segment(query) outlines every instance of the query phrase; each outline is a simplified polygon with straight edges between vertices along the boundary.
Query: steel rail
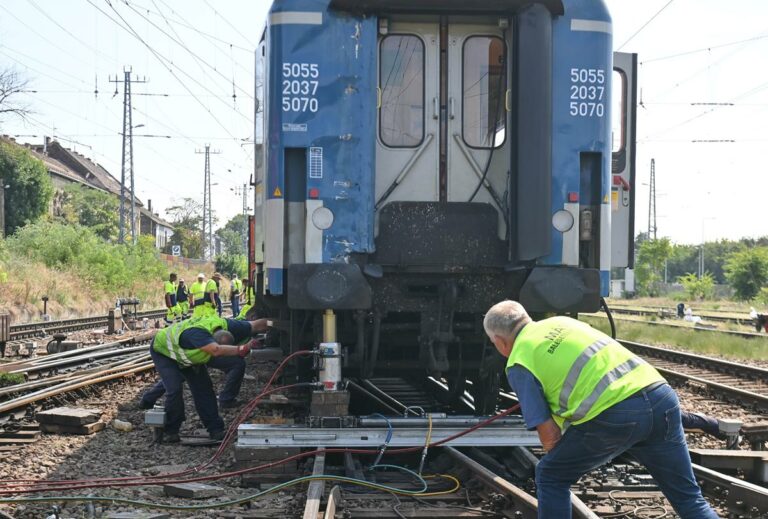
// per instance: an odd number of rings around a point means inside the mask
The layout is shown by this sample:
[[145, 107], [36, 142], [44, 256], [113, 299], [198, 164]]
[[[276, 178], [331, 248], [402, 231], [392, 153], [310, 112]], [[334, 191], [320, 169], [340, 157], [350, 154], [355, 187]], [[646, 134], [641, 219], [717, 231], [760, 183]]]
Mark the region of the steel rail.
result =
[[693, 365], [708, 368], [726, 374], [735, 374], [741, 376], [745, 376], [752, 379], [764, 381], [768, 380], [768, 369], [739, 363], [702, 355], [684, 352], [620, 339], [619, 342], [626, 347], [636, 353], [664, 359]]
[[[720, 359], [672, 350], [629, 341], [619, 340], [623, 345], [635, 353], [692, 367], [706, 369], [721, 375], [733, 377], [737, 381], [749, 380], [757, 384], [765, 384], [768, 379], [768, 369], [746, 365]], [[764, 393], [759, 393], [734, 386], [728, 385], [720, 381], [709, 380], [698, 375], [688, 373], [667, 367], [655, 366], [658, 371], [667, 379], [673, 379], [685, 382], [690, 381], [703, 386], [717, 393], [722, 394], [739, 402], [746, 403], [762, 411], [768, 411], [768, 390]]]
[[[97, 327], [107, 326], [108, 322], [108, 316], [94, 316], [90, 317], [44, 322], [24, 323], [10, 326], [10, 340], [19, 340], [55, 334], [65, 332], [82, 330]], [[155, 310], [150, 311], [138, 312], [134, 315], [138, 318], [160, 318], [165, 315], [165, 311]]]
[[16, 398], [0, 404], [0, 413], [5, 413], [41, 400], [76, 390], [81, 388], [99, 383], [125, 377], [154, 368], [154, 363], [150, 359], [148, 354], [142, 354], [141, 359], [135, 359], [140, 362], [130, 366], [118, 366], [102, 370], [92, 374], [84, 375], [68, 380], [49, 388]]
[[[614, 313], [630, 315], [655, 316], [677, 316], [677, 309], [660, 307], [658, 308], [636, 308], [611, 305], [611, 311]], [[720, 315], [704, 312], [695, 314], [703, 319], [718, 322], [723, 322], [753, 326], [753, 319], [747, 316], [743, 318], [733, 315]]]
[[696, 464], [692, 464], [694, 473], [705, 493], [724, 500], [728, 509], [737, 514], [750, 514], [738, 516], [742, 517], [761, 517], [768, 512], [768, 488], [757, 485], [744, 481]]
[[[10, 327], [11, 335], [15, 332], [33, 331], [40, 332], [52, 327], [76, 326], [82, 324], [92, 324], [96, 322], [106, 321], [110, 316], [98, 315], [100, 316], [92, 316], [52, 321], [38, 321], [12, 324]], [[138, 318], [160, 318], [167, 314], [165, 308], [140, 311], [132, 315]], [[221, 307], [226, 308], [231, 307], [231, 302], [223, 302]]]
[[151, 340], [157, 331], [153, 330], [149, 332], [111, 342], [58, 353], [30, 359], [26, 359], [3, 364], [0, 365], [0, 372], [23, 372], [28, 368], [32, 370], [36, 367], [44, 364], [48, 364], [55, 360], [63, 359], [65, 360], [70, 357], [81, 357], [90, 356], [99, 351], [117, 348], [131, 344], [145, 343]]
[[[630, 319], [614, 317], [614, 320], [628, 323], [632, 323], [644, 325], [658, 326], [686, 330], [690, 330], [698, 332], [707, 332], [744, 338], [749, 339], [768, 339], [768, 335], [755, 332], [751, 332], [730, 330], [723, 330], [715, 328], [710, 328], [702, 326], [688, 326], [678, 323], [658, 321], [647, 321], [635, 319]], [[588, 317], [601, 318], [607, 318], [604, 313], [597, 313], [593, 314], [582, 314]], [[615, 310], [611, 309], [612, 313]]]

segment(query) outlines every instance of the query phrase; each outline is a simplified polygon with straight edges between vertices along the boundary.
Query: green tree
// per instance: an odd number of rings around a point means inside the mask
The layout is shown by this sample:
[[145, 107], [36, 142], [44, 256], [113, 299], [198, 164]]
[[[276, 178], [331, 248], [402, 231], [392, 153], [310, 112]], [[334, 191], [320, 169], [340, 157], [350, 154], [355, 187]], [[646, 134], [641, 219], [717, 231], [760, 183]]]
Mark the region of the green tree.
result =
[[665, 262], [670, 256], [672, 251], [672, 246], [669, 238], [663, 238], [661, 239], [644, 241], [640, 244], [636, 261], [636, 279], [639, 294], [653, 297], [659, 295], [662, 282]]
[[678, 281], [683, 287], [689, 299], [698, 299], [703, 300], [712, 298], [714, 294], [714, 289], [715, 281], [714, 277], [711, 273], [707, 272], [699, 278], [696, 274], [690, 273], [678, 277]]
[[224, 252], [228, 254], [244, 254], [246, 239], [248, 232], [248, 221], [245, 215], [239, 214], [228, 221], [224, 226], [216, 232], [221, 241]]
[[119, 230], [119, 202], [117, 198], [105, 192], [90, 188], [77, 184], [72, 184], [65, 188], [62, 217], [66, 222], [79, 224], [90, 229], [104, 240], [113, 241], [117, 239]]
[[233, 273], [237, 273], [239, 277], [244, 279], [248, 277], [248, 272], [247, 257], [242, 254], [230, 254], [224, 253], [216, 256], [215, 261], [216, 270], [228, 277]]
[[757, 296], [768, 281], [768, 248], [764, 247], [745, 248], [728, 256], [725, 266], [726, 278], [734, 290], [736, 298], [743, 300], [752, 300]]
[[28, 151], [23, 148], [3, 142], [0, 146], [0, 179], [7, 187], [5, 191], [5, 234], [10, 235], [27, 223], [35, 221], [46, 213], [53, 195], [53, 186], [45, 166], [42, 162], [34, 158]]
[[170, 221], [174, 227], [174, 233], [171, 237], [167, 246], [165, 252], [170, 252], [171, 245], [177, 245], [181, 246], [182, 252], [182, 256], [190, 258], [202, 258], [205, 250], [202, 234], [203, 206], [200, 202], [191, 198], [183, 198], [180, 203], [167, 209], [166, 212]]

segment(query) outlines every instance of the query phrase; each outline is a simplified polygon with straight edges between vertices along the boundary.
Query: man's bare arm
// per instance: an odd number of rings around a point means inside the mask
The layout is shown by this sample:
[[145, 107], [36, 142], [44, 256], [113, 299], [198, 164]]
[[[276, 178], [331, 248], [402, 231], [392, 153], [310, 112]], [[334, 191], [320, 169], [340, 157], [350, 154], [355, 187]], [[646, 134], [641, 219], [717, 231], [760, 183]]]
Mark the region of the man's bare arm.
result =
[[537, 432], [545, 451], [549, 452], [554, 448], [560, 439], [562, 434], [559, 426], [550, 417], [550, 419], [536, 426]]

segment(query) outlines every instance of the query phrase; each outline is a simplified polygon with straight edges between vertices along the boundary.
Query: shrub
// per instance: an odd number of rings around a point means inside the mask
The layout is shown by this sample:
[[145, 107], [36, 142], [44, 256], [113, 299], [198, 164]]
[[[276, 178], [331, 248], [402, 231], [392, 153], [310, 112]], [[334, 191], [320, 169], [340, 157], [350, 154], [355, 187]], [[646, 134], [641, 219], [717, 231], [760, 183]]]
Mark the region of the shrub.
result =
[[728, 256], [725, 267], [726, 277], [734, 290], [736, 298], [745, 301], [751, 300], [757, 296], [768, 281], [768, 247], [757, 247], [744, 249]]
[[92, 286], [104, 289], [111, 294], [118, 295], [134, 290], [136, 286], [145, 284], [148, 279], [159, 279], [167, 275], [167, 267], [160, 260], [154, 247], [154, 238], [146, 236], [140, 237], [136, 246], [110, 244], [103, 241], [91, 230], [78, 225], [67, 225], [55, 222], [41, 221], [21, 228], [15, 235], [8, 239], [8, 248], [14, 255], [45, 264], [47, 267], [67, 271], [72, 271], [86, 283]]
[[678, 281], [684, 288], [686, 295], [689, 299], [698, 299], [702, 300], [707, 299], [711, 299], [714, 294], [714, 287], [715, 281], [713, 275], [708, 272], [699, 278], [699, 277], [692, 273], [689, 273], [683, 276], [678, 277]]

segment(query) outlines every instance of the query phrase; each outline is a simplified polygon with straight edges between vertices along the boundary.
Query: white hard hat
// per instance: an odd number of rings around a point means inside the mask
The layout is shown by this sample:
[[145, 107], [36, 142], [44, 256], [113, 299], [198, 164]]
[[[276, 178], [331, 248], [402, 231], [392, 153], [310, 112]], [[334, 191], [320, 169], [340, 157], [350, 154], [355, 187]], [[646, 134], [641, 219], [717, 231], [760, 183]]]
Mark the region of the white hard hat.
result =
[[199, 273], [197, 277], [200, 278], [205, 278], [205, 274], [203, 273]]

